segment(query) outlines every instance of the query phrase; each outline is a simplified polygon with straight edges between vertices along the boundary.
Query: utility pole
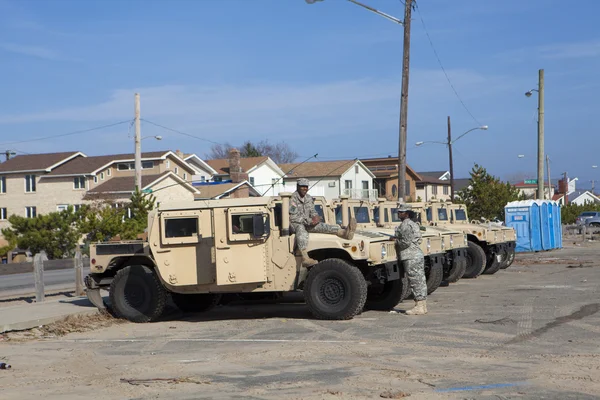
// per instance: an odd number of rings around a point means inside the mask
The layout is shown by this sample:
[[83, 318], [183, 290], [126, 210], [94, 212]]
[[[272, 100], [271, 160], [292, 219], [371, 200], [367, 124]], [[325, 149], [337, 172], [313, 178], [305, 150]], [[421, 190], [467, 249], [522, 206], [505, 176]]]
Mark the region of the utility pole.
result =
[[539, 72], [538, 97], [538, 165], [537, 172], [538, 194], [538, 199], [544, 199], [544, 189], [543, 191], [544, 183], [544, 69], [540, 69]]
[[413, 0], [405, 0], [404, 31], [402, 73], [402, 83], [400, 105], [399, 138], [399, 150], [398, 161], [399, 165], [398, 176], [398, 202], [405, 202], [406, 192], [406, 154], [407, 132], [407, 122], [408, 100], [409, 78], [410, 50], [410, 37], [412, 6]]
[[551, 188], [552, 188], [551, 184], [550, 167], [550, 161], [549, 156], [546, 155], [546, 166], [547, 170], [548, 192], [548, 199], [551, 200], [552, 200], [552, 192]]
[[449, 154], [449, 163], [450, 181], [451, 197], [450, 201], [454, 201], [454, 185], [453, 162], [452, 148], [451, 131], [451, 122], [450, 117], [449, 115], [447, 119], [448, 129], [448, 142], [447, 142]]
[[11, 157], [11, 156], [16, 154], [17, 153], [10, 151], [12, 150], [6, 150], [5, 153], [6, 161], [8, 161]]
[[141, 159], [141, 136], [140, 113], [140, 97], [138, 93], [135, 93], [135, 104], [134, 108], [135, 122], [135, 164], [134, 162], [135, 170], [135, 188], [141, 191], [142, 189]]
[[592, 194], [594, 194], [595, 188], [595, 180], [591, 180], [592, 186]]

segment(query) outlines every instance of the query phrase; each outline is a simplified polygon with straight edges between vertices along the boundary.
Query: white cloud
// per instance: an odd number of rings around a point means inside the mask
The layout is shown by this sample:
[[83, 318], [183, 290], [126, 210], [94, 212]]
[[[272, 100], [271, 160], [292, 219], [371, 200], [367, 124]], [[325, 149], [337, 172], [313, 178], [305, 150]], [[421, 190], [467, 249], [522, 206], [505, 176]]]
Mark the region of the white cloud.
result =
[[10, 52], [25, 55], [44, 59], [53, 60], [58, 60], [60, 57], [58, 53], [50, 49], [44, 47], [36, 46], [23, 45], [12, 43], [0, 43], [0, 49]]
[[[350, 139], [352, 133], [385, 130], [397, 123], [400, 92], [400, 77], [385, 79], [363, 79], [316, 84], [267, 82], [242, 86], [228, 85], [173, 85], [115, 90], [106, 100], [90, 105], [16, 115], [0, 115], [0, 124], [22, 124], [46, 122], [88, 122], [92, 125], [133, 118], [133, 101], [135, 92], [140, 93], [142, 118], [202, 136], [218, 137], [219, 141], [234, 140], [250, 134], [281, 138], [312, 137], [347, 134]], [[410, 102], [411, 118], [418, 116], [424, 120], [431, 117], [431, 111], [436, 108], [446, 110], [449, 105], [457, 102], [441, 70], [414, 70], [411, 74]], [[500, 81], [466, 70], [450, 70], [449, 74], [456, 88], [467, 103], [492, 91], [506, 89]]]

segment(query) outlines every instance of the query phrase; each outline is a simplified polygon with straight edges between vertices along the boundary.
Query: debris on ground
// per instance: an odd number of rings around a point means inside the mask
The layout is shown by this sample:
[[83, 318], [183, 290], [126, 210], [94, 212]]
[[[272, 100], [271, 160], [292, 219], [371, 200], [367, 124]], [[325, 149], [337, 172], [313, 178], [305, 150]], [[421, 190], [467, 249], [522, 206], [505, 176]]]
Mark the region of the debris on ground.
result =
[[187, 377], [181, 378], [161, 378], [139, 379], [129, 379], [121, 378], [120, 381], [124, 383], [128, 383], [135, 386], [139, 385], [148, 386], [152, 383], [162, 382], [172, 384], [186, 383], [201, 384], [210, 384], [210, 381], [201, 381], [197, 380]]
[[391, 399], [399, 399], [407, 397], [411, 396], [410, 395], [410, 394], [405, 392], [399, 391], [386, 391], [380, 394], [381, 399], [382, 398]]
[[11, 365], [3, 362], [0, 362], [0, 370], [2, 370], [11, 369], [12, 367]]
[[479, 319], [475, 320], [474, 322], [478, 323], [487, 324], [504, 325], [510, 323], [515, 323], [517, 322], [509, 317], [505, 317], [500, 319], [488, 321]]
[[578, 264], [580, 265], [568, 265], [567, 268], [591, 268], [595, 266], [593, 265], [585, 265], [582, 263]]
[[107, 312], [99, 312], [99, 313], [88, 315], [75, 315], [69, 316], [62, 320], [50, 324], [27, 330], [21, 331], [7, 332], [3, 334], [3, 341], [13, 341], [18, 342], [23, 341], [52, 338], [63, 336], [75, 332], [85, 332], [107, 327], [117, 324], [122, 324], [128, 322], [123, 320], [115, 318]]

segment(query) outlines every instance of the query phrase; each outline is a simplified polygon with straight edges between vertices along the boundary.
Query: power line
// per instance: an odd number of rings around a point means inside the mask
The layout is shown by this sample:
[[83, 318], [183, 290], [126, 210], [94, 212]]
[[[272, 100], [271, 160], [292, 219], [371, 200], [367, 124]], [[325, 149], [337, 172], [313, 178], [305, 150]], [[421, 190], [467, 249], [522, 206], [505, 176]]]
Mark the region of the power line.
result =
[[10, 145], [14, 144], [27, 143], [46, 140], [51, 139], [68, 136], [85, 133], [89, 132], [108, 128], [130, 122], [130, 120], [125, 120], [127, 121], [123, 121], [111, 124], [96, 127], [88, 129], [71, 132], [62, 134], [54, 135], [33, 139], [19, 141], [0, 143], [0, 146]]
[[222, 143], [216, 142], [209, 139], [204, 138], [187, 133], [182, 131], [167, 127], [157, 123], [142, 118], [141, 120], [145, 122], [150, 124], [175, 133], [189, 137], [204, 141], [218, 145], [225, 145]]
[[454, 93], [459, 101], [467, 112], [476, 123], [481, 126], [481, 122], [476, 118], [466, 105], [458, 93], [456, 89], [450, 79], [443, 65], [434, 45], [427, 29], [422, 15], [420, 11], [420, 8], [415, 1], [417, 11], [419, 15], [422, 25], [427, 37], [434, 54], [448, 82]]

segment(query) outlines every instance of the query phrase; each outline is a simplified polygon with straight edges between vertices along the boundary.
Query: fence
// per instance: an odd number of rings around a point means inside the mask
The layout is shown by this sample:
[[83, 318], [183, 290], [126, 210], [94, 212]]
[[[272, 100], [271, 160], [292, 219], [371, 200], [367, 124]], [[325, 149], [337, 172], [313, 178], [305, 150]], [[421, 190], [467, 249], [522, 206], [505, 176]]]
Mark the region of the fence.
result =
[[[43, 251], [34, 256], [33, 265], [33, 270], [35, 286], [35, 292], [36, 302], [43, 302], [45, 298], [44, 281], [44, 264], [48, 262], [47, 254]], [[73, 261], [74, 275], [75, 293], [79, 296], [85, 294], [83, 280], [83, 259], [80, 250], [77, 250], [75, 257], [71, 260]]]

